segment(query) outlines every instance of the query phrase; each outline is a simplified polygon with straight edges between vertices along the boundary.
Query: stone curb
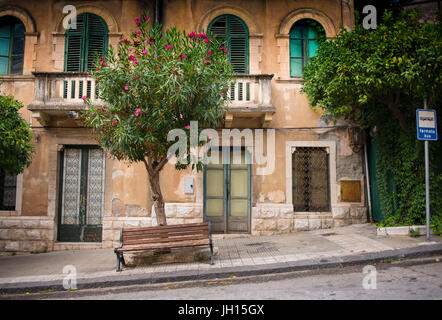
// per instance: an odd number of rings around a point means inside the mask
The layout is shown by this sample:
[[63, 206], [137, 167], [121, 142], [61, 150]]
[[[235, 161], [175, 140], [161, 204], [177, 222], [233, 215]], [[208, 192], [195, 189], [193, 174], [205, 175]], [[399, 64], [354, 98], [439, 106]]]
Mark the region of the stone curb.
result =
[[[196, 280], [210, 280], [242, 276], [248, 276], [309, 270], [331, 268], [339, 266], [343, 267], [348, 266], [381, 262], [389, 259], [425, 257], [442, 254], [442, 243], [437, 243], [402, 249], [391, 250], [342, 256], [310, 259], [270, 264], [247, 266], [219, 268], [212, 270], [187, 270], [176, 272], [166, 272], [155, 274], [151, 273], [147, 274], [129, 275], [119, 274], [115, 276], [110, 276], [92, 279], [77, 279], [77, 289], [85, 289], [134, 285], [178, 282]], [[32, 293], [44, 291], [66, 291], [63, 287], [61, 280], [52, 281], [20, 283], [2, 284], [0, 288], [0, 294]]]

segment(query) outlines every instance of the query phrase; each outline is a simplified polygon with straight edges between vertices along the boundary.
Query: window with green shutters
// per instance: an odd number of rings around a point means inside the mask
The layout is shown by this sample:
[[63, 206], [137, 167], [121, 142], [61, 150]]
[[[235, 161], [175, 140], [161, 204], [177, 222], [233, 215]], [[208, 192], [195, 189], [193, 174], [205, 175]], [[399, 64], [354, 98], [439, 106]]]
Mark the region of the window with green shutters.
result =
[[316, 55], [316, 53], [320, 40], [325, 38], [325, 34], [324, 30], [320, 24], [313, 20], [309, 19], [302, 19], [294, 24], [290, 31], [290, 77], [302, 77], [305, 66], [306, 66], [311, 58]]
[[219, 38], [224, 39], [225, 46], [229, 53], [227, 53], [229, 60], [233, 66], [233, 70], [238, 73], [247, 74], [249, 73], [249, 32], [246, 24], [238, 17], [231, 15], [221, 15], [214, 19], [209, 25], [208, 32], [213, 34]]
[[22, 74], [23, 70], [24, 49], [25, 37], [24, 35], [25, 31], [24, 25], [18, 18], [10, 16], [5, 16], [0, 19], [0, 75], [17, 74]]
[[103, 19], [96, 15], [88, 13], [84, 13], [77, 16], [76, 29], [71, 29], [69, 26], [66, 32], [65, 53], [65, 71], [70, 71], [85, 72], [92, 69], [96, 54], [102, 57], [106, 53], [108, 41], [108, 29]]

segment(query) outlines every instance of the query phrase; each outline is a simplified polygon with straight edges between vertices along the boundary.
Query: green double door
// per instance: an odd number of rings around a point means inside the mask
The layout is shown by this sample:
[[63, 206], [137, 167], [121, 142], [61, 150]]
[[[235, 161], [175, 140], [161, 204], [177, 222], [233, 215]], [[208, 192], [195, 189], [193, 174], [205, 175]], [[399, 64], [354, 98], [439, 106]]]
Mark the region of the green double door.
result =
[[58, 229], [57, 240], [63, 242], [101, 242], [102, 236], [102, 220], [104, 208], [104, 197], [105, 155], [103, 150], [95, 146], [70, 146], [65, 148], [61, 151], [60, 164], [58, 215]]
[[[249, 156], [245, 150], [239, 150], [238, 155], [234, 160], [234, 155], [232, 151], [224, 153], [224, 162], [221, 149], [219, 152], [219, 164], [209, 164], [205, 167], [204, 176], [204, 219], [211, 222], [212, 232], [219, 233], [246, 233], [250, 232], [250, 220], [251, 186], [250, 181], [251, 173], [251, 168], [250, 161], [247, 160]], [[230, 162], [225, 160], [230, 158]]]

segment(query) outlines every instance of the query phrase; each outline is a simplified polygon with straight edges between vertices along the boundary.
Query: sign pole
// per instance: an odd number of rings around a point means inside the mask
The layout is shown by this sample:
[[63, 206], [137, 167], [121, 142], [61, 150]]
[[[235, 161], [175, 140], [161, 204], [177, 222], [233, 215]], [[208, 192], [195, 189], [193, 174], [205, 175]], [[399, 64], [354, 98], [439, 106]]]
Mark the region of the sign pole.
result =
[[[426, 194], [426, 241], [430, 241], [430, 193], [429, 172], [429, 141], [425, 139], [425, 146], [424, 144], [425, 150], [425, 174]], [[424, 102], [424, 109], [428, 109], [427, 104], [427, 100], [425, 97]]]

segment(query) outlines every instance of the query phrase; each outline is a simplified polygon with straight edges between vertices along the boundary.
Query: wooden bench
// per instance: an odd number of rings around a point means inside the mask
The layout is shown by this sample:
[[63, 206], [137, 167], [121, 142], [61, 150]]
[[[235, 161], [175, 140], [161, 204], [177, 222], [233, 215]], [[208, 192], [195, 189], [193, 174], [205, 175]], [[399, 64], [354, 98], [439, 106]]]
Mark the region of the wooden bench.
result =
[[214, 264], [213, 248], [210, 222], [160, 226], [153, 227], [133, 228], [120, 228], [120, 247], [113, 249], [117, 257], [116, 272], [120, 271], [120, 263], [125, 264], [123, 253], [127, 252], [153, 250], [169, 249], [173, 248], [190, 247], [203, 246], [208, 245], [210, 248], [211, 260], [211, 264]]

